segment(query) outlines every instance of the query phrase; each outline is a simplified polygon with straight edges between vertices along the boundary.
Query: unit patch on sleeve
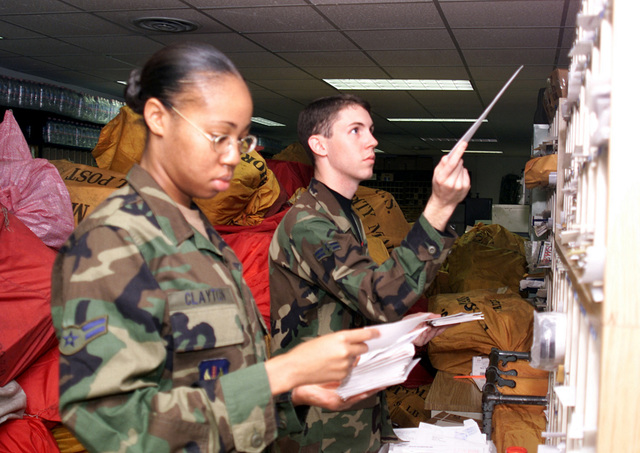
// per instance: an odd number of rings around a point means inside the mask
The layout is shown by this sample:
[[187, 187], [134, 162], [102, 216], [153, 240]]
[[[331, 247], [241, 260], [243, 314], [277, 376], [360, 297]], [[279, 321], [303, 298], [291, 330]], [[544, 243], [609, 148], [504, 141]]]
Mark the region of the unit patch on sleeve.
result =
[[64, 328], [61, 333], [59, 349], [61, 354], [66, 355], [72, 355], [80, 351], [90, 342], [107, 333], [108, 319], [107, 315], [86, 322], [79, 326], [72, 325]]

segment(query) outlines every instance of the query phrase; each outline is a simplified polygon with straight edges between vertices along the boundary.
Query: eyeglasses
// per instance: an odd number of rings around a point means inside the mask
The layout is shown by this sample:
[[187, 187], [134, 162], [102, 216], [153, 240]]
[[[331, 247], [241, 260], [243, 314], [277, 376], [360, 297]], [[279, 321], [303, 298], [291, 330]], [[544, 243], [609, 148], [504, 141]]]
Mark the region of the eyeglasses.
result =
[[219, 154], [225, 155], [232, 151], [235, 142], [240, 155], [245, 154], [255, 150], [257, 143], [257, 138], [253, 135], [248, 135], [245, 137], [234, 141], [232, 137], [228, 135], [213, 135], [206, 132], [186, 117], [174, 107], [170, 107], [183, 119], [197, 130], [210, 141], [213, 151]]

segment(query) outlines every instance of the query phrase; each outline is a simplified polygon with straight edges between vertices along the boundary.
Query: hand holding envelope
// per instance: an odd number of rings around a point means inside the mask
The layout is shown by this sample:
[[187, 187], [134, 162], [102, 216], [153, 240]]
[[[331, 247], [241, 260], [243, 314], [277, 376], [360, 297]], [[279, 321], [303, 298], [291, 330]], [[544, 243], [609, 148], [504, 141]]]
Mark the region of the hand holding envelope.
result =
[[413, 368], [420, 360], [414, 359], [415, 349], [413, 342], [426, 328], [425, 322], [435, 326], [451, 325], [483, 319], [482, 313], [473, 313], [431, 318], [432, 314], [428, 313], [420, 313], [396, 322], [371, 326], [379, 331], [380, 337], [365, 341], [369, 348], [368, 352], [360, 356], [357, 364], [336, 390], [339, 396], [345, 399], [373, 389], [386, 387], [404, 382]]

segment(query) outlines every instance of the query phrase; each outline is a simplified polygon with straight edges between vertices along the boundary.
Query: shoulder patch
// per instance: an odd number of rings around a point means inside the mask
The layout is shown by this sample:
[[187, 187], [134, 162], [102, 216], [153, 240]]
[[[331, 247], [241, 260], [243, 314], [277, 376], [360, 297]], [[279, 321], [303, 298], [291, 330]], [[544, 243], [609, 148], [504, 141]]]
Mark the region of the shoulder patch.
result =
[[314, 256], [316, 260], [321, 261], [331, 255], [335, 252], [341, 249], [340, 244], [336, 241], [329, 241], [321, 246], [314, 252]]
[[103, 316], [86, 322], [79, 326], [72, 325], [63, 329], [61, 333], [59, 349], [61, 354], [66, 355], [72, 355], [83, 349], [88, 343], [105, 334], [108, 332], [108, 316]]

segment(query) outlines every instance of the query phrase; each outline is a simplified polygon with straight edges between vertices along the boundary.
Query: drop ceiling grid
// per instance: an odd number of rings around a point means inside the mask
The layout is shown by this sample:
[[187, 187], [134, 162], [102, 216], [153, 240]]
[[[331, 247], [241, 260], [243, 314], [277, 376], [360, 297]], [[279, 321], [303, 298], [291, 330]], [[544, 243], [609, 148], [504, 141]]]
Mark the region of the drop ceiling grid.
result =
[[[361, 91], [363, 96], [387, 112], [380, 112], [380, 119], [388, 113], [420, 113], [436, 116], [468, 116], [477, 114], [519, 64], [525, 63], [525, 69], [492, 113], [491, 120], [508, 124], [525, 115], [533, 116], [537, 92], [556, 63], [566, 66], [573, 39], [575, 18], [580, 2], [576, 0], [449, 0], [429, 1], [399, 0], [243, 0], [24, 0], [17, 2], [1, 2], [0, 15], [0, 66], [71, 84], [83, 85], [110, 95], [121, 96], [122, 87], [115, 84], [115, 76], [121, 79], [161, 46], [174, 42], [194, 39], [210, 42], [229, 55], [247, 79], [254, 94], [256, 113], [269, 113], [287, 123], [287, 130], [278, 133], [292, 137], [296, 113], [307, 100], [337, 91], [322, 82], [322, 78], [438, 78], [471, 79], [478, 92], [465, 94], [416, 92], [396, 94]], [[140, 31], [132, 26], [132, 19], [150, 15], [180, 18], [195, 21], [201, 26], [196, 32], [185, 35]], [[430, 127], [383, 125], [382, 130], [405, 131], [416, 136], [403, 139], [394, 136], [394, 143], [411, 142], [435, 129]], [[497, 123], [493, 127], [496, 136], [508, 137], [529, 134], [531, 128], [524, 122], [505, 133]], [[440, 127], [436, 129], [444, 133], [454, 130]], [[561, 21], [566, 8], [567, 24]]]

